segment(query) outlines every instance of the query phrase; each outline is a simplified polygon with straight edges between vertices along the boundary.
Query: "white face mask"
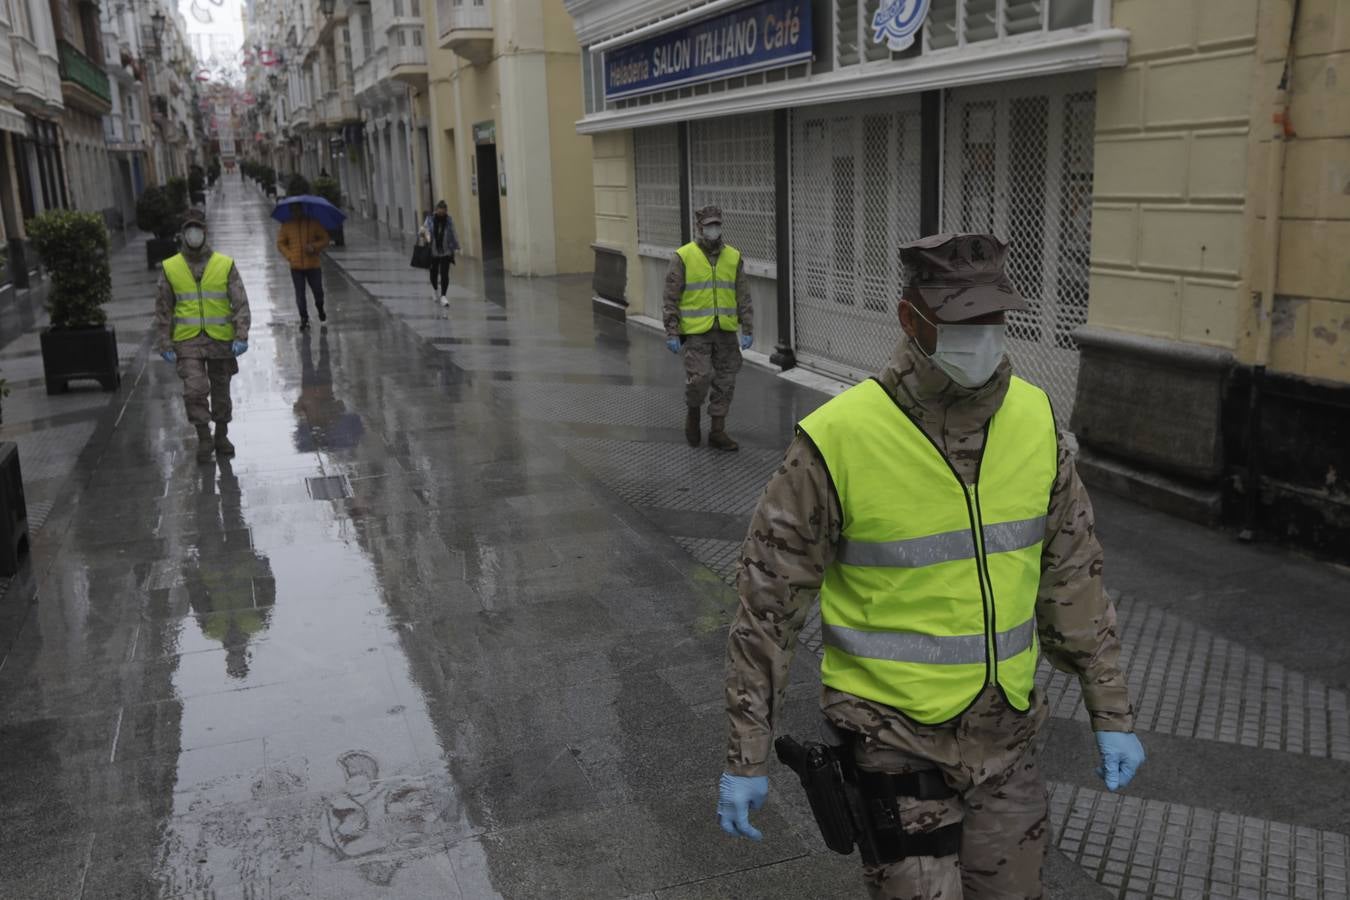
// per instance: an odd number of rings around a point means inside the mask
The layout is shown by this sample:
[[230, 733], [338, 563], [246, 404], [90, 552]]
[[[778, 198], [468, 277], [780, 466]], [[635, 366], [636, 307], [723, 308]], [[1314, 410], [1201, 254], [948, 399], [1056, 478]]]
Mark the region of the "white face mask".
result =
[[183, 239], [185, 244], [190, 248], [195, 250], [200, 248], [204, 245], [206, 238], [206, 234], [204, 229], [198, 226], [189, 226], [183, 230]]
[[937, 333], [935, 351], [928, 357], [957, 384], [970, 389], [981, 387], [994, 375], [1006, 352], [1006, 324], [983, 325], [941, 324], [931, 322], [914, 307], [916, 314], [934, 327]]
[[722, 232], [722, 228], [719, 223], [718, 225], [708, 225], [703, 227], [702, 232], [705, 239], [713, 244], [720, 240]]

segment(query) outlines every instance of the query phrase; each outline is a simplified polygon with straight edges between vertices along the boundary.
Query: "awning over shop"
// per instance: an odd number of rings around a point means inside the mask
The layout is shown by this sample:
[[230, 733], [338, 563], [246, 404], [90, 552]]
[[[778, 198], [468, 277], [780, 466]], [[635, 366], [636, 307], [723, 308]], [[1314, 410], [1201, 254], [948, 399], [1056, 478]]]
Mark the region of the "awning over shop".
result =
[[0, 130], [9, 131], [27, 136], [29, 129], [24, 114], [8, 104], [0, 102]]

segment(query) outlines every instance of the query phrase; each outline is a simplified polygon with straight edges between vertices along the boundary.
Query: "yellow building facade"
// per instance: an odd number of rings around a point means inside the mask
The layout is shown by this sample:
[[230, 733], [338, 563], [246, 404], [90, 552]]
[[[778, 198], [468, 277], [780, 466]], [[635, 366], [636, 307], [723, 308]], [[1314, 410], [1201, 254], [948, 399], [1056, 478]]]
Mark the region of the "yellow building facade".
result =
[[[1128, 65], [1099, 75], [1089, 325], [1079, 337], [1084, 356], [1074, 420], [1089, 478], [1203, 521], [1223, 519], [1246, 534], [1273, 536], [1338, 555], [1350, 555], [1350, 494], [1344, 481], [1350, 446], [1350, 142], [1350, 87], [1336, 71], [1350, 71], [1350, 5], [1332, 0], [1303, 0], [1295, 23], [1291, 0], [1114, 0], [1112, 20], [1132, 34]], [[1280, 211], [1273, 224], [1266, 220], [1273, 203]]]
[[429, 77], [425, 96], [418, 96], [428, 122], [433, 192], [448, 203], [466, 253], [487, 259], [500, 258], [505, 271], [519, 275], [548, 275], [591, 271], [595, 218], [590, 138], [577, 133], [575, 124], [582, 116], [580, 51], [561, 0], [510, 0], [488, 3], [483, 0], [441, 0], [424, 8], [429, 36], [435, 35], [436, 46], [428, 51]]

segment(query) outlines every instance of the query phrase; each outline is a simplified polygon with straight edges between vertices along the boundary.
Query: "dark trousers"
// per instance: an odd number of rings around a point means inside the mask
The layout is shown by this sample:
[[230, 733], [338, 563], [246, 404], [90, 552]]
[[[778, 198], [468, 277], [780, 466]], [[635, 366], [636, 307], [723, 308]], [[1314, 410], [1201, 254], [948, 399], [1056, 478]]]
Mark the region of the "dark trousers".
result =
[[317, 267], [309, 269], [292, 269], [291, 271], [295, 293], [296, 304], [301, 322], [308, 321], [309, 316], [305, 288], [307, 282], [313, 295], [316, 309], [322, 310], [324, 305], [324, 291], [322, 281], [322, 269]]
[[452, 257], [447, 255], [443, 257], [433, 256], [431, 265], [429, 270], [432, 287], [443, 295], [447, 293], [450, 281], [449, 274], [452, 263]]

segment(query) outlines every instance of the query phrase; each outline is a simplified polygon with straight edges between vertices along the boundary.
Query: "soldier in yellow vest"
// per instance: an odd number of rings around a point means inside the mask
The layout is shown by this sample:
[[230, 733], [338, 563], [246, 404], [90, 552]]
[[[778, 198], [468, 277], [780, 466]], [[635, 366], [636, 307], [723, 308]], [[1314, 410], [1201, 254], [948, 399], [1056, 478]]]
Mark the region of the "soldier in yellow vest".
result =
[[774, 728], [779, 723], [793, 652], [817, 591], [820, 597], [822, 706], [835, 749], [866, 801], [872, 853], [863, 873], [873, 898], [976, 900], [1039, 898], [1047, 832], [1046, 788], [1037, 767], [1036, 737], [1047, 716], [1046, 701], [1033, 684], [1039, 655], [1078, 678], [1102, 760], [1097, 772], [1111, 792], [1126, 786], [1144, 761], [1119, 656], [1115, 609], [1102, 588], [1102, 550], [1094, 535], [1092, 508], [1043, 391], [1013, 376], [1006, 356], [1006, 311], [1027, 308], [1004, 273], [1007, 246], [988, 234], [946, 234], [918, 240], [899, 249], [908, 276], [898, 311], [903, 334], [889, 367], [805, 417], [782, 465], [768, 482], [741, 551], [740, 610], [729, 634], [726, 697], [731, 736], [719, 794], [718, 819], [726, 832], [759, 840], [748, 814], [764, 804]]
[[[176, 364], [178, 374], [183, 382], [186, 413], [198, 436], [197, 461], [208, 462], [214, 454], [231, 457], [236, 451], [227, 434], [232, 415], [230, 380], [238, 371], [237, 357], [247, 351], [251, 317], [247, 294], [232, 258], [213, 251], [207, 242], [206, 214], [194, 207], [185, 214], [181, 230], [182, 252], [164, 262], [157, 289], [156, 322], [159, 350], [165, 360]], [[213, 436], [210, 423], [216, 423]]]
[[701, 444], [701, 409], [707, 398], [711, 423], [708, 446], [725, 451], [736, 451], [739, 445], [725, 432], [725, 421], [733, 398], [736, 375], [742, 364], [741, 351], [749, 349], [753, 340], [753, 311], [748, 283], [739, 251], [722, 240], [722, 212], [718, 206], [705, 206], [696, 212], [696, 240], [680, 248], [671, 260], [665, 282], [663, 313], [668, 348], [673, 353], [682, 353], [686, 374], [686, 437], [691, 447]]

